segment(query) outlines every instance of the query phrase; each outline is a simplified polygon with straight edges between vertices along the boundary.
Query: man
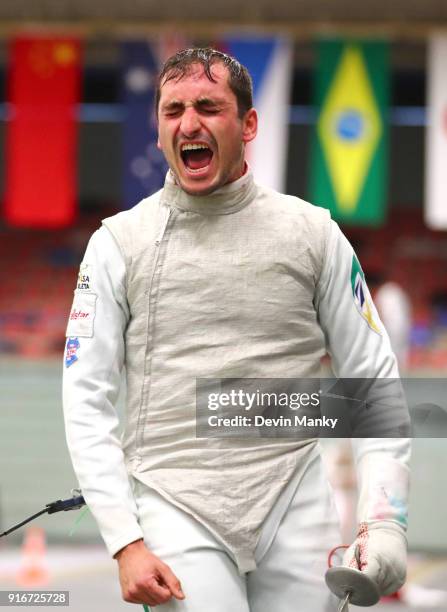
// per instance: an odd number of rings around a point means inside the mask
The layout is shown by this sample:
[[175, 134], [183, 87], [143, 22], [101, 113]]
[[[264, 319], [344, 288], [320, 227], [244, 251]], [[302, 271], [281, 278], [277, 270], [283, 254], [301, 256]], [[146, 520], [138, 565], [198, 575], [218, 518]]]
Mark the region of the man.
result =
[[[324, 584], [327, 552], [340, 542], [332, 502], [315, 439], [200, 439], [195, 436], [195, 394], [197, 378], [290, 378], [318, 376], [321, 357], [329, 350], [337, 376], [386, 377], [397, 376], [396, 361], [369, 297], [354, 251], [324, 210], [257, 185], [244, 160], [245, 145], [256, 136], [257, 122], [249, 74], [235, 59], [211, 49], [188, 49], [170, 58], [161, 72], [157, 97], [159, 145], [171, 167], [163, 189], [130, 210], [108, 219], [92, 237], [83, 261], [68, 327], [64, 374], [64, 405], [68, 444], [81, 487], [111, 554], [117, 559], [124, 600], [161, 606], [162, 610], [259, 612], [267, 610], [333, 610], [335, 603]], [[392, 592], [404, 581], [408, 444], [406, 440], [360, 440], [356, 449], [362, 488], [359, 506], [359, 535], [344, 562], [354, 564], [354, 547], [360, 544], [361, 568], [375, 580], [383, 592]], [[126, 429], [121, 443], [117, 437], [118, 419], [114, 408], [124, 365], [127, 379]], [[356, 287], [350, 281], [353, 270]]]

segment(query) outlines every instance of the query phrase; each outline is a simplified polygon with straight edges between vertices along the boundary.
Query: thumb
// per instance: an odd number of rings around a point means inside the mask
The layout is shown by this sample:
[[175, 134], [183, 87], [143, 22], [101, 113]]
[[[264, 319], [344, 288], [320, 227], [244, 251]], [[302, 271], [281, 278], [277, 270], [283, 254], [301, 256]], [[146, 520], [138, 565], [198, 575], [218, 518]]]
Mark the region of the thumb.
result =
[[165, 583], [171, 592], [173, 596], [179, 599], [184, 599], [185, 596], [182, 590], [180, 581], [178, 579], [168, 566], [164, 566], [160, 571], [160, 572]]

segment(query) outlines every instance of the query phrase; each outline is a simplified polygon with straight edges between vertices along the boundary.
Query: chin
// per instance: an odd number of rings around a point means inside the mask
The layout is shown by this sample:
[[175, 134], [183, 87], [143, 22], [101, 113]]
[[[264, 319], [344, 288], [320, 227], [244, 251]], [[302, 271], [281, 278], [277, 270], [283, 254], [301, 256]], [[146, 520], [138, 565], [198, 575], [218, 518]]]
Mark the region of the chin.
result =
[[190, 195], [195, 196], [202, 196], [208, 195], [221, 187], [221, 184], [217, 181], [214, 180], [210, 181], [203, 181], [203, 184], [199, 181], [187, 180], [179, 180], [179, 185], [184, 191]]
[[212, 193], [218, 189], [218, 187], [210, 186], [211, 187], [203, 188], [191, 188], [187, 187], [182, 189], [187, 193], [192, 196], [204, 196], [208, 195]]

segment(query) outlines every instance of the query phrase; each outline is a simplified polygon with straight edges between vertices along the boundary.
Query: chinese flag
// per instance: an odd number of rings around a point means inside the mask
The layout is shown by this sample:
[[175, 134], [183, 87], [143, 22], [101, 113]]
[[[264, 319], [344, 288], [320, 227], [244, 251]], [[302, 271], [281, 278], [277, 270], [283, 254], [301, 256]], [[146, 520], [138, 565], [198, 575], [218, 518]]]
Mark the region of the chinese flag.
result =
[[80, 44], [78, 40], [59, 37], [20, 37], [12, 40], [8, 86], [8, 101], [10, 105], [10, 116], [7, 124], [5, 216], [11, 226], [34, 228], [59, 228], [72, 224], [76, 209], [76, 169], [77, 129], [76, 108], [80, 93]]

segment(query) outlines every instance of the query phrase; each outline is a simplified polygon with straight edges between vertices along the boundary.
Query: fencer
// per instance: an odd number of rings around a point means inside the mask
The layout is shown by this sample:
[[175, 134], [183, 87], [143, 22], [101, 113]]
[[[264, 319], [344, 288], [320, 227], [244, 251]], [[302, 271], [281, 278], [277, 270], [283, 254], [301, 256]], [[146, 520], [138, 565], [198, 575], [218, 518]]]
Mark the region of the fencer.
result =
[[[338, 603], [323, 583], [328, 551], [340, 543], [337, 519], [316, 439], [264, 438], [245, 440], [195, 437], [195, 391], [197, 378], [288, 378], [319, 377], [321, 358], [328, 351], [337, 377], [398, 377], [396, 359], [370, 296], [357, 256], [327, 210], [257, 184], [245, 159], [246, 145], [256, 137], [258, 121], [249, 73], [234, 58], [211, 49], [187, 49], [171, 57], [160, 72], [157, 97], [158, 141], [170, 167], [163, 188], [131, 209], [104, 220], [89, 242], [81, 267], [66, 333], [63, 391], [67, 442], [80, 485], [111, 555], [117, 560], [123, 597], [129, 602], [159, 605], [162, 611], [209, 612], [334, 611]], [[360, 546], [361, 569], [374, 579], [383, 594], [396, 590], [405, 579], [407, 506], [410, 449], [408, 439], [357, 438], [354, 447], [360, 490], [357, 536], [343, 562], [352, 565], [356, 546]], [[125, 428], [121, 438], [116, 405], [123, 370], [127, 384]]]

